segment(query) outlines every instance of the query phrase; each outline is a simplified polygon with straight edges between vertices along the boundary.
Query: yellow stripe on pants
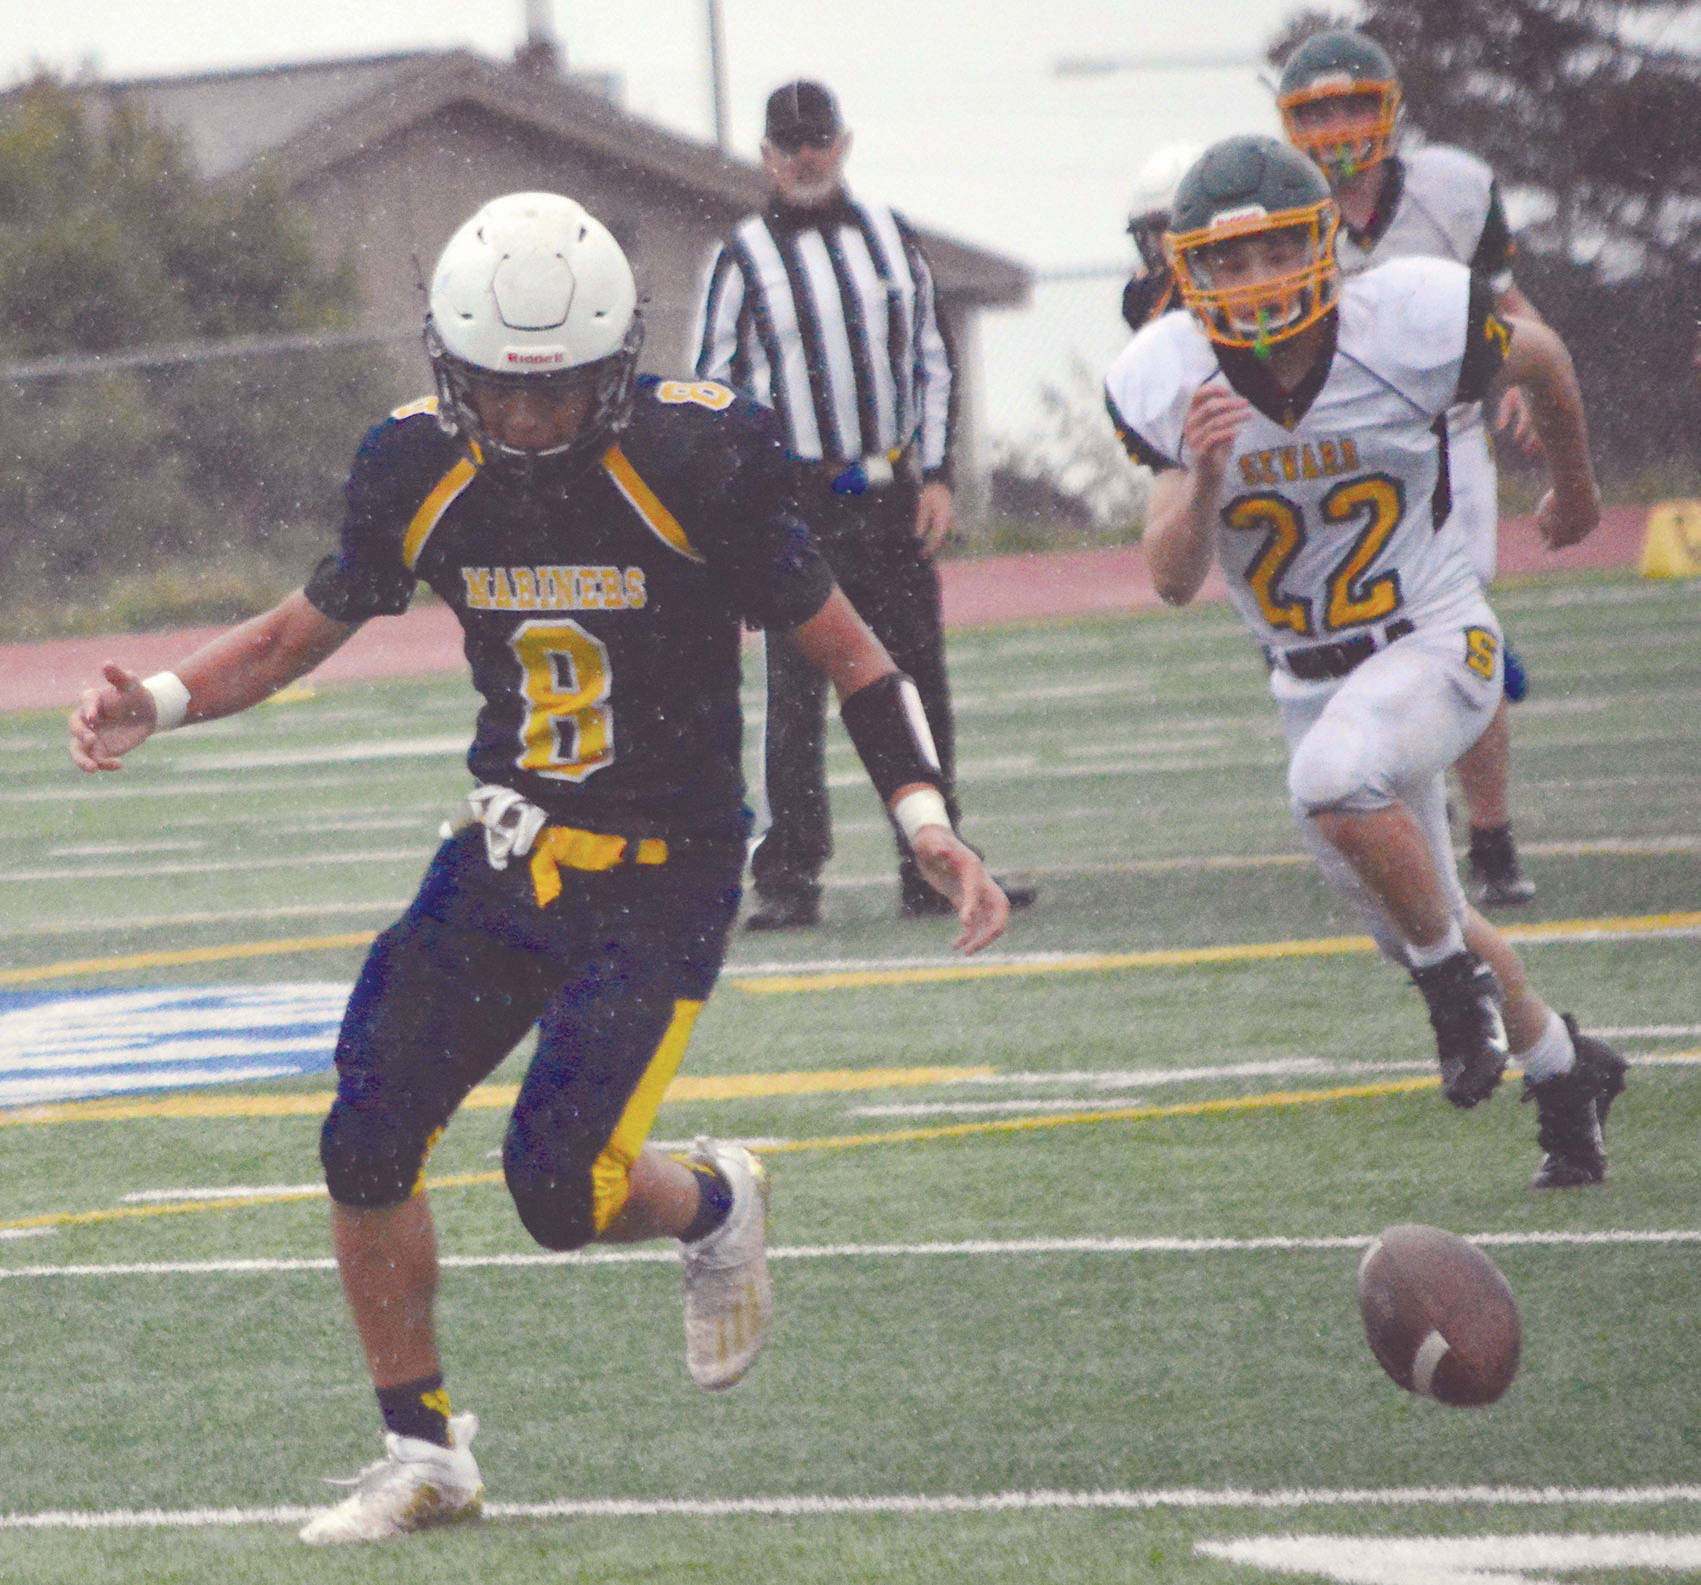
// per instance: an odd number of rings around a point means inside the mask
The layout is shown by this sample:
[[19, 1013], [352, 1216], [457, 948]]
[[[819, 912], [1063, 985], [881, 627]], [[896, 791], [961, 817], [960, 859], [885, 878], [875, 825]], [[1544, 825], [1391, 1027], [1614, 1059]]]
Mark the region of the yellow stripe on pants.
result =
[[625, 1204], [630, 1190], [630, 1170], [651, 1130], [664, 1095], [681, 1062], [703, 1002], [680, 1000], [656, 1051], [629, 1100], [609, 1140], [592, 1165], [593, 1225], [599, 1234], [606, 1229]]

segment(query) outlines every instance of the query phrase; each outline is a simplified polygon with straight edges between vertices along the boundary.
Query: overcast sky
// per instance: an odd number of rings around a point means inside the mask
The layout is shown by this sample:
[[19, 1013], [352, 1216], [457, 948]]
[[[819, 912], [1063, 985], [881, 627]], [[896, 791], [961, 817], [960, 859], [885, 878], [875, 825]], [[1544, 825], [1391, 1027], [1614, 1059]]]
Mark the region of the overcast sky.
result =
[[[856, 139], [848, 174], [854, 188], [897, 205], [917, 221], [1045, 268], [1122, 261], [1130, 256], [1122, 229], [1133, 175], [1144, 158], [1166, 142], [1205, 142], [1241, 130], [1275, 130], [1269, 95], [1251, 65], [1206, 69], [1123, 69], [1092, 75], [1059, 75], [1057, 62], [1085, 58], [1116, 62], [1197, 54], [1256, 56], [1296, 0], [1219, 0], [1197, 6], [1137, 0], [850, 0], [829, 6], [791, 0], [722, 0], [730, 142], [733, 152], [754, 158], [766, 92], [794, 76], [816, 76], [837, 90]], [[508, 57], [525, 35], [525, 0], [65, 0], [0, 0], [0, 83], [16, 83], [38, 62], [69, 74], [87, 63], [106, 78], [182, 73], [460, 45], [494, 57]], [[632, 5], [589, 0], [541, 0], [573, 69], [617, 73], [627, 109], [709, 142], [713, 136], [706, 0], [649, 0]]]

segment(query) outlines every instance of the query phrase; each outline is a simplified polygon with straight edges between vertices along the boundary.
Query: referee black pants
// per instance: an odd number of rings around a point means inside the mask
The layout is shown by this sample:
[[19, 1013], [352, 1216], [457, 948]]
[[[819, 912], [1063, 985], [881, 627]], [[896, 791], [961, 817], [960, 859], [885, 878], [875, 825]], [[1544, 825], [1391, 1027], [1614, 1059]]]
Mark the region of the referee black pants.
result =
[[[919, 487], [903, 481], [859, 497], [835, 494], [825, 478], [811, 474], [801, 485], [796, 507], [850, 602], [903, 672], [914, 678], [939, 756], [953, 825], [960, 819], [954, 791], [954, 732], [944, 654], [940, 580], [935, 562], [922, 556], [913, 530]], [[752, 877], [759, 897], [770, 900], [816, 897], [832, 844], [824, 755], [827, 681], [782, 635], [769, 634], [766, 644], [765, 788], [770, 824], [752, 857]], [[903, 897], [912, 899], [932, 896], [903, 839], [895, 833]]]

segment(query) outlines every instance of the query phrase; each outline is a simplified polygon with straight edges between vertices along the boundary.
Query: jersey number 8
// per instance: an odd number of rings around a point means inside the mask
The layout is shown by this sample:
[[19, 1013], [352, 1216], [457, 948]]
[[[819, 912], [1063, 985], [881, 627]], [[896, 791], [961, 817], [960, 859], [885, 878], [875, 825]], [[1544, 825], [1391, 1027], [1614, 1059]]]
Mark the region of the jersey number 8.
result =
[[547, 777], [581, 782], [614, 760], [612, 710], [608, 702], [613, 682], [606, 645], [574, 622], [527, 621], [509, 640], [523, 672], [522, 692], [531, 705], [520, 732], [524, 748], [516, 763], [521, 770]]
[[656, 386], [656, 398], [662, 403], [676, 405], [690, 403], [718, 411], [730, 405], [735, 398], [735, 393], [728, 387], [713, 381], [664, 380]]

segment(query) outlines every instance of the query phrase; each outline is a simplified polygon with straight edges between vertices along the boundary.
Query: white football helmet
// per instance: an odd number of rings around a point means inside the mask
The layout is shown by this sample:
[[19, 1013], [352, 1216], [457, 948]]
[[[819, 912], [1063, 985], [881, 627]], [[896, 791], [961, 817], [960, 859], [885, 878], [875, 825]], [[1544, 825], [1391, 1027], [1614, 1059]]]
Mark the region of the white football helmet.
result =
[[1147, 273], [1165, 264], [1161, 239], [1169, 225], [1170, 213], [1180, 181], [1204, 152], [1203, 147], [1189, 143], [1176, 143], [1160, 147], [1141, 166], [1136, 176], [1127, 231], [1134, 241]]
[[[438, 386], [440, 424], [476, 445], [483, 461], [530, 461], [543, 455], [583, 460], [599, 456], [630, 417], [633, 378], [642, 332], [633, 274], [623, 251], [607, 229], [574, 200], [549, 192], [507, 194], [486, 204], [453, 235], [438, 261], [429, 291], [425, 341]], [[593, 407], [571, 441], [544, 451], [523, 450], [498, 442], [480, 423], [471, 395], [474, 383], [568, 381], [593, 383]]]

